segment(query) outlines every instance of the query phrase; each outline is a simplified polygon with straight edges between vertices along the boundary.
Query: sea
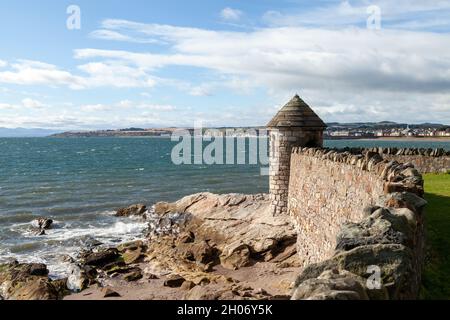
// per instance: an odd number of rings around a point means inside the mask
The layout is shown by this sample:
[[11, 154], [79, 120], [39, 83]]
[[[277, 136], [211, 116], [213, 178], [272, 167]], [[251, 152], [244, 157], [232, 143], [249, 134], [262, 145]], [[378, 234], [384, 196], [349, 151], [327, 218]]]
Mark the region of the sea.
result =
[[[113, 215], [118, 208], [144, 202], [149, 207], [159, 201], [174, 201], [184, 196], [200, 192], [227, 193], [268, 193], [268, 176], [262, 175], [261, 164], [237, 164], [209, 165], [203, 164], [175, 165], [170, 154], [177, 143], [165, 138], [0, 138], [0, 263], [14, 259], [23, 262], [46, 263], [52, 278], [66, 277], [68, 268], [67, 256], [74, 256], [82, 249], [99, 242], [107, 246], [142, 238], [147, 227], [146, 223], [138, 218], [118, 218]], [[327, 147], [398, 147], [443, 148], [450, 151], [450, 142], [358, 140], [335, 140], [324, 142]], [[32, 228], [31, 222], [40, 216], [54, 219], [54, 227], [42, 236], [37, 236]]]

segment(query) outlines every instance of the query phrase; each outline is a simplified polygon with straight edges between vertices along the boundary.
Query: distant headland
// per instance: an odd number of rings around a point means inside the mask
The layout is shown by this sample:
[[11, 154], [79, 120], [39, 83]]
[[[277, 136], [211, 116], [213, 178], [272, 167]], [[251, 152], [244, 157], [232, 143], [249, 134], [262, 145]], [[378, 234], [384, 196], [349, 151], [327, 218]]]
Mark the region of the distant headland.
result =
[[[414, 139], [416, 138], [424, 140], [433, 139], [450, 139], [450, 126], [436, 123], [410, 124], [406, 124], [387, 121], [381, 122], [338, 123], [338, 122], [327, 123], [327, 128], [324, 133], [324, 138], [329, 140], [350, 139]], [[189, 128], [172, 127], [164, 128], [139, 128], [133, 127], [131, 128], [105, 130], [83, 131], [69, 131], [50, 135], [50, 137], [60, 138], [111, 137], [169, 137], [175, 131], [181, 129], [192, 131], [195, 129]], [[233, 130], [253, 130], [258, 132], [266, 127], [261, 126], [255, 127], [214, 127], [220, 131]]]

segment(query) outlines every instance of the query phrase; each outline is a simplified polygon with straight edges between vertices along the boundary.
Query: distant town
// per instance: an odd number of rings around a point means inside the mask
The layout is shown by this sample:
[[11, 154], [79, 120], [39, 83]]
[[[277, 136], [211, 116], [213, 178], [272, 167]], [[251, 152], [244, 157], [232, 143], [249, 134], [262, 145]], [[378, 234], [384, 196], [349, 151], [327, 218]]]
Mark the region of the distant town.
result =
[[[328, 127], [325, 132], [325, 139], [369, 139], [386, 138], [417, 137], [450, 138], [450, 126], [446, 125], [429, 123], [419, 124], [403, 124], [387, 121], [374, 123], [327, 123]], [[59, 133], [51, 135], [53, 137], [145, 137], [170, 137], [174, 131], [182, 129], [187, 130], [193, 134], [195, 129], [189, 128], [123, 128], [125, 129], [88, 131], [74, 131]], [[257, 133], [265, 127], [243, 127], [239, 128], [229, 127], [221, 127], [216, 129], [222, 132], [234, 130], [234, 136], [248, 136]]]
[[350, 123], [346, 124], [336, 123], [327, 123], [328, 127], [325, 132], [325, 136], [331, 139], [348, 138], [352, 138], [356, 139], [361, 138], [372, 138], [395, 137], [437, 137], [435, 138], [444, 137], [450, 137], [450, 126], [439, 124], [423, 123], [425, 124], [399, 124], [394, 122], [384, 121], [385, 122], [371, 123]]

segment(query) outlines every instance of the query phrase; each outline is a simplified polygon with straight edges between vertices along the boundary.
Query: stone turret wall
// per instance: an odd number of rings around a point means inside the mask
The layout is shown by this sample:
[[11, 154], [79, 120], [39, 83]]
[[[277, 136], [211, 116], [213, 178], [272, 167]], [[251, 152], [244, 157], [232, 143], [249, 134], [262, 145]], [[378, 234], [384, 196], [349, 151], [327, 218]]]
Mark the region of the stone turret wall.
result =
[[288, 193], [290, 169], [291, 157], [291, 151], [294, 146], [308, 146], [323, 147], [323, 130], [307, 130], [288, 128], [290, 129], [274, 129], [270, 131], [270, 163], [269, 182], [271, 206], [274, 215], [287, 214], [288, 200]]
[[403, 164], [383, 158], [379, 153], [366, 150], [358, 155], [348, 151], [308, 148], [293, 148], [291, 159], [291, 168], [288, 200], [289, 204], [289, 213], [295, 222], [298, 235], [297, 249], [303, 264], [302, 272], [297, 279], [292, 299], [410, 299], [417, 298], [420, 286], [424, 247], [424, 209], [426, 202], [423, 198], [423, 181], [421, 176], [411, 163]]

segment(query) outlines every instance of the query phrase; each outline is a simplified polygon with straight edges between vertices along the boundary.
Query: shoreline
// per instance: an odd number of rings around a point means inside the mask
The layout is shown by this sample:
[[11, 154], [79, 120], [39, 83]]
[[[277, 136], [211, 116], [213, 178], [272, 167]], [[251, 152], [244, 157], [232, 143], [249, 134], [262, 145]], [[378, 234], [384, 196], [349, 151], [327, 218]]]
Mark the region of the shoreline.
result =
[[416, 141], [437, 142], [450, 142], [450, 137], [382, 137], [378, 138], [368, 138], [356, 139], [354, 140], [367, 141], [398, 141], [402, 142], [407, 141]]
[[[450, 142], [450, 137], [376, 137], [372, 138], [366, 137], [361, 138], [355, 137], [336, 137], [332, 138], [328, 137], [324, 137], [324, 141], [372, 141], [411, 142], [423, 141], [426, 142]], [[33, 137], [0, 137], [0, 139], [18, 139], [41, 138], [64, 139], [78, 139], [101, 138], [118, 138], [131, 139], [135, 138], [144, 139], [171, 139], [171, 136], [135, 136], [117, 135], [115, 136], [75, 136], [65, 137], [43, 136]]]
[[408, 142], [422, 141], [427, 142], [450, 142], [450, 137], [379, 137], [371, 138], [367, 137], [361, 138], [350, 137], [334, 138], [325, 137], [323, 141], [377, 141]]
[[214, 194], [205, 192], [190, 195], [173, 202], [159, 202], [150, 208], [140, 204], [120, 209], [114, 214], [118, 218], [141, 219], [149, 226], [140, 240], [124, 241], [113, 245], [98, 243], [80, 250], [79, 254], [61, 256], [68, 265], [68, 274], [61, 278], [51, 279], [47, 264], [12, 260], [0, 265], [0, 283], [10, 278], [21, 285], [0, 288], [0, 296], [5, 299], [44, 300], [100, 300], [107, 299], [134, 300], [138, 299], [153, 300], [204, 300], [212, 296], [218, 299], [240, 300], [247, 299], [265, 300], [270, 299], [289, 299], [290, 289], [298, 272], [299, 262], [296, 249], [296, 235], [292, 226], [287, 218], [274, 218], [269, 211], [269, 198], [267, 194]]

